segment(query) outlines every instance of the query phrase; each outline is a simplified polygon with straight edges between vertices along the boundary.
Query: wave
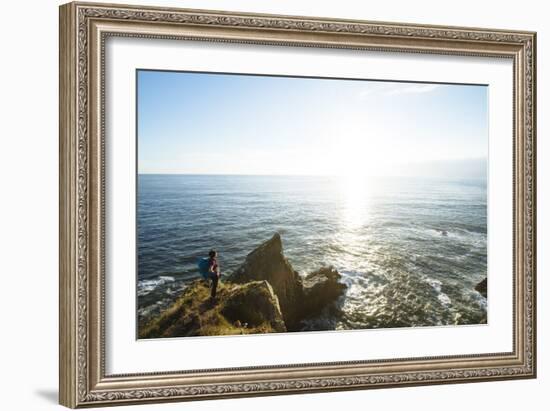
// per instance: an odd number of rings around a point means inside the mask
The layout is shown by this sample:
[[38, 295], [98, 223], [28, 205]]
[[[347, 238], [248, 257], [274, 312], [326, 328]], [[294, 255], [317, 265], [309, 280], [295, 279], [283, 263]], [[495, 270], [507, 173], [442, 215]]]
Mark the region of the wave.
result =
[[441, 304], [447, 307], [451, 305], [451, 301], [450, 297], [446, 294], [442, 292], [442, 283], [441, 281], [429, 278], [426, 278], [426, 282], [431, 285], [437, 294], [437, 297]]
[[365, 190], [368, 199], [362, 199], [355, 193], [342, 192], [337, 180], [298, 178], [218, 176], [201, 176], [151, 177], [140, 176], [138, 206], [138, 306], [142, 309], [174, 296], [189, 281], [198, 277], [196, 261], [212, 248], [218, 249], [222, 275], [234, 272], [256, 245], [277, 232], [282, 233], [285, 255], [300, 274], [305, 275], [323, 265], [333, 265], [349, 286], [343, 307], [345, 315], [340, 328], [368, 328], [413, 325], [429, 325], [478, 322], [486, 313], [486, 302], [472, 288], [487, 272], [486, 187], [441, 181], [417, 183], [410, 179], [379, 185], [385, 189], [379, 192]]
[[137, 293], [138, 297], [143, 297], [154, 291], [159, 287], [163, 286], [167, 284], [175, 282], [175, 278], [171, 276], [160, 276], [156, 279], [139, 280], [137, 284]]

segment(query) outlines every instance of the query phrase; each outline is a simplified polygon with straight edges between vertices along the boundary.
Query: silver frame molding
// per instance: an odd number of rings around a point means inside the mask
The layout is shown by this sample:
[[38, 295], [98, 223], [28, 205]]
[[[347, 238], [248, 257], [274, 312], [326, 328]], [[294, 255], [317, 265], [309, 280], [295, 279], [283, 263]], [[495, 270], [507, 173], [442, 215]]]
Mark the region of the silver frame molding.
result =
[[[526, 378], [536, 376], [536, 75], [536, 32], [527, 32], [300, 17], [85, 3], [70, 3], [60, 7], [60, 369], [60, 403], [68, 407], [76, 407], [298, 393]], [[251, 44], [377, 50], [410, 53], [484, 56], [511, 59], [514, 65], [514, 131], [513, 219], [514, 235], [514, 327], [512, 352], [464, 356], [394, 359], [314, 364], [302, 364], [128, 375], [105, 375], [104, 262], [104, 183], [104, 86], [105, 40], [111, 36], [247, 43]]]

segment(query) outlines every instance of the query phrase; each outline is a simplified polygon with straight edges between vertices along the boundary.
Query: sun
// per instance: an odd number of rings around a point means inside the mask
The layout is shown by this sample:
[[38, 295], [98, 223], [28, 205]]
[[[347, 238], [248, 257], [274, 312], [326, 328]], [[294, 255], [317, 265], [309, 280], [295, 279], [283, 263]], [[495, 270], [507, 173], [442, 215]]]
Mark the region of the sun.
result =
[[380, 175], [385, 172], [385, 166], [389, 161], [386, 151], [381, 145], [379, 141], [380, 139], [365, 127], [359, 127], [347, 125], [333, 138], [332, 151], [335, 155], [334, 161], [336, 162], [336, 175], [346, 177], [352, 179]]

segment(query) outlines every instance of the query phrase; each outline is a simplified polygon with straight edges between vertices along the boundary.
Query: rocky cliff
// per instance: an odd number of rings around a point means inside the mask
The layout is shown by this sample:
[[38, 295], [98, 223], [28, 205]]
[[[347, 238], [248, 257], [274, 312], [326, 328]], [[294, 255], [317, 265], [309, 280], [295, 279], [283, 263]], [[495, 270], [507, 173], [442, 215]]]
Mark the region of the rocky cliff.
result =
[[256, 280], [265, 280], [269, 282], [278, 298], [283, 316], [286, 324], [289, 329], [295, 329], [298, 325], [300, 317], [301, 303], [303, 300], [303, 287], [301, 277], [292, 267], [283, 254], [282, 241], [280, 236], [277, 232], [271, 239], [265, 242], [248, 254], [243, 264], [229, 277], [228, 281], [239, 283], [243, 283]]
[[338, 306], [335, 304], [345, 291], [347, 286], [341, 282], [341, 276], [335, 268], [331, 267], [324, 267], [307, 275], [303, 281], [304, 289], [304, 298], [301, 311], [301, 318], [305, 319], [315, 317], [322, 314], [326, 314], [325, 311], [336, 315], [338, 312]]
[[487, 278], [485, 278], [475, 286], [475, 290], [479, 292], [480, 294], [486, 298], [487, 298]]
[[284, 255], [281, 237], [278, 233], [260, 245], [248, 255], [242, 265], [226, 279], [222, 279], [216, 301], [212, 302], [209, 297], [208, 283], [198, 280], [190, 284], [174, 304], [155, 318], [144, 321], [140, 326], [139, 334], [140, 338], [175, 337], [180, 336], [245, 334], [296, 331], [302, 330], [304, 322], [319, 316], [338, 315], [337, 304], [347, 288], [341, 281], [341, 276], [334, 268], [324, 267], [306, 276], [304, 280], [293, 268]]
[[232, 284], [225, 284], [220, 286], [217, 297], [217, 301], [213, 302], [209, 299], [210, 293], [207, 283], [201, 280], [197, 280], [190, 284], [183, 292], [173, 305], [159, 315], [140, 327], [139, 334], [140, 338], [228, 335], [281, 332], [286, 330], [277, 297], [274, 293], [272, 287], [265, 281], [255, 281], [240, 285]]

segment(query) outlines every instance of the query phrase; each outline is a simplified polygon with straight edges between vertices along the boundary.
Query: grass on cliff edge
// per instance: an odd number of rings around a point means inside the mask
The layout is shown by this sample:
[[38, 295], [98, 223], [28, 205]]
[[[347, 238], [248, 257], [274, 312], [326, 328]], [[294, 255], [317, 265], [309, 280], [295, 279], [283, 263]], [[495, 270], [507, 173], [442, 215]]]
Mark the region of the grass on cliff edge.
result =
[[210, 300], [210, 290], [206, 281], [198, 280], [190, 284], [173, 304], [158, 316], [139, 326], [139, 338], [155, 338], [170, 337], [230, 335], [264, 333], [276, 332], [269, 323], [265, 322], [254, 327], [246, 327], [238, 322], [234, 322], [224, 316], [222, 312], [229, 298], [242, 286], [235, 284], [220, 282], [215, 303]]

